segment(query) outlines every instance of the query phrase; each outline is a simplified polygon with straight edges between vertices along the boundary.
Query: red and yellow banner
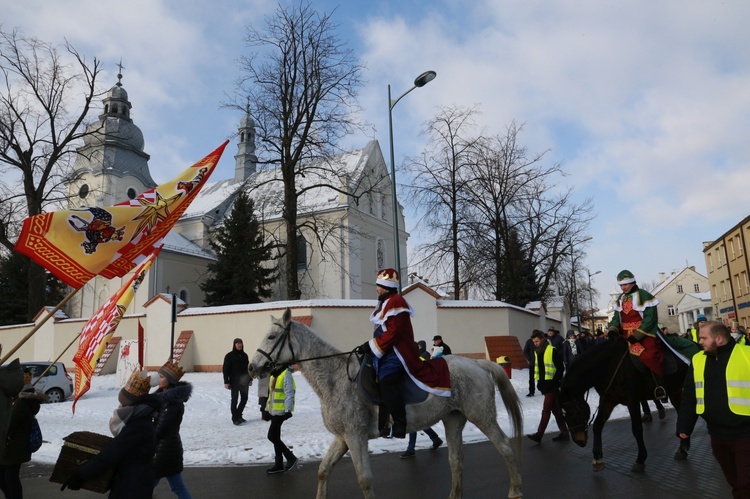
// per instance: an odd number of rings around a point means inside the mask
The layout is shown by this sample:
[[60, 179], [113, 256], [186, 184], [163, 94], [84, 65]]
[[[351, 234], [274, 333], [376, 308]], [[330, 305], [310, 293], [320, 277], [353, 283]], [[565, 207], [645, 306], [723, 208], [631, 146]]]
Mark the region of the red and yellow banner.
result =
[[134, 199], [119, 203], [111, 207], [88, 207], [71, 210], [63, 210], [29, 217], [24, 222], [22, 231], [14, 249], [31, 258], [64, 282], [77, 289], [97, 275], [109, 278], [125, 276], [161, 242], [190, 204], [215, 168], [228, 142], [228, 140], [217, 149], [170, 181], [141, 194]]
[[149, 268], [161, 249], [161, 245], [140, 264], [131, 277], [88, 321], [81, 332], [78, 349], [73, 358], [75, 367], [74, 398], [72, 409], [75, 413], [75, 406], [78, 399], [90, 389], [91, 378], [98, 361], [120, 322], [127, 308], [133, 299]]

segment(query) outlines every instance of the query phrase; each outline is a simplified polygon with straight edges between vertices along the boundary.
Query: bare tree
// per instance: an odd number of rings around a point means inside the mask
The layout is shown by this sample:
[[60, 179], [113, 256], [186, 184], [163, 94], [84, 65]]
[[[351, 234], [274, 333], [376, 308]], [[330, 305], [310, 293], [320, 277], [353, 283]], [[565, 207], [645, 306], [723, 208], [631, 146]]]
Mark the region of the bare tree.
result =
[[[18, 222], [26, 217], [40, 214], [48, 204], [60, 201], [66, 196], [62, 187], [76, 154], [76, 147], [87, 133], [84, 121], [94, 100], [97, 96], [96, 81], [101, 69], [100, 62], [96, 59], [90, 64], [67, 41], [63, 46], [64, 51], [53, 45], [34, 38], [26, 37], [15, 30], [8, 33], [0, 31], [0, 73], [3, 79], [0, 90], [0, 183], [4, 184], [0, 191], [3, 195], [0, 222], [0, 243], [12, 250], [18, 230]], [[28, 286], [28, 308], [29, 320], [45, 303], [45, 270], [33, 262], [29, 265]]]
[[[274, 15], [267, 18], [263, 30], [249, 26], [246, 41], [253, 52], [240, 58], [241, 75], [236, 98], [226, 106], [244, 110], [249, 101], [251, 118], [255, 121], [260, 164], [279, 169], [281, 173], [272, 180], [283, 184], [284, 253], [282, 279], [286, 286], [287, 299], [298, 299], [301, 295], [297, 265], [297, 240], [300, 229], [298, 222], [298, 200], [305, 192], [322, 187], [349, 194], [348, 183], [340, 181], [348, 175], [346, 170], [325, 160], [340, 151], [337, 146], [339, 140], [359, 128], [356, 94], [361, 85], [361, 67], [352, 53], [337, 36], [330, 14], [319, 13], [305, 2], [287, 9], [279, 6]], [[299, 177], [314, 177], [321, 181], [300, 183]]]
[[532, 269], [533, 290], [541, 298], [547, 294], [557, 269], [566, 266], [563, 257], [581, 250], [573, 242], [581, 240], [591, 218], [591, 201], [586, 201], [577, 205], [572, 202], [569, 192], [556, 193], [550, 185], [556, 176], [564, 174], [559, 164], [545, 165], [544, 160], [545, 152], [533, 154], [517, 142], [523, 126], [513, 122], [506, 129], [504, 134], [483, 142], [475, 148], [476, 158], [471, 165], [470, 188], [466, 189], [468, 213], [472, 228], [469, 247], [474, 250], [467, 260], [472, 264], [466, 268], [467, 275], [484, 294], [505, 300], [509, 294], [516, 296], [519, 290], [511, 290], [516, 281], [529, 280], [528, 269]]
[[447, 270], [452, 282], [454, 298], [459, 299], [465, 282], [460, 279], [465, 240], [462, 235], [466, 228], [465, 211], [462, 204], [466, 198], [463, 191], [467, 186], [466, 170], [468, 159], [474, 156], [473, 149], [480, 139], [472, 134], [476, 128], [474, 117], [479, 111], [475, 108], [447, 106], [440, 109], [435, 117], [428, 121], [423, 132], [430, 140], [420, 157], [409, 160], [407, 166], [414, 174], [414, 182], [409, 187], [409, 202], [415, 207], [426, 207], [418, 223], [419, 231], [430, 235], [429, 241], [416, 248], [417, 257], [412, 267], [420, 266], [420, 261], [429, 260], [429, 268]]

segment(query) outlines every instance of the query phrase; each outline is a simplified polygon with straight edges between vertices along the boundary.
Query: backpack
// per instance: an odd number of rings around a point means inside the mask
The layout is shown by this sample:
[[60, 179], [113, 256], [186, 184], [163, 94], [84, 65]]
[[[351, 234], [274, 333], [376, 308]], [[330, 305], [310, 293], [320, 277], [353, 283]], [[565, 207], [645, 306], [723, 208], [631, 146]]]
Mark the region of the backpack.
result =
[[29, 448], [32, 454], [37, 451], [41, 448], [43, 439], [41, 429], [37, 419], [33, 416], [29, 434]]

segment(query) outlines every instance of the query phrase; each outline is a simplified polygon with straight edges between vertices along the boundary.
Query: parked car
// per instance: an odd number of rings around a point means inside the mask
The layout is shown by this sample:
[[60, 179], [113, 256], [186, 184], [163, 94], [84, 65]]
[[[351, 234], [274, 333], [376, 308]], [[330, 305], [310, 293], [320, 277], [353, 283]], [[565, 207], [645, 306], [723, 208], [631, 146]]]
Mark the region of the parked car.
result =
[[[73, 380], [62, 362], [57, 362], [50, 367], [49, 370], [33, 387], [37, 392], [41, 392], [46, 394], [50, 403], [62, 402], [73, 394]], [[33, 383], [35, 383], [41, 374], [50, 366], [51, 362], [21, 362], [22, 371], [31, 375], [31, 380], [23, 387], [25, 389], [31, 388]]]

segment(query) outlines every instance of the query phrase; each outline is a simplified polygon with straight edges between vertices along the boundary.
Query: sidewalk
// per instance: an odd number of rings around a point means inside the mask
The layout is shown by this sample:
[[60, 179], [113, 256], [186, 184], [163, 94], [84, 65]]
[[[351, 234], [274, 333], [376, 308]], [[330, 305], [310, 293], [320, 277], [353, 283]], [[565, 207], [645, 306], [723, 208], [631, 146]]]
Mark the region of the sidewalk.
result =
[[[700, 420], [694, 435], [689, 460], [676, 462], [673, 457], [678, 440], [673, 436], [676, 414], [668, 409], [666, 419], [644, 424], [644, 436], [649, 453], [645, 474], [630, 473], [636, 451], [635, 442], [630, 432], [629, 420], [610, 421], [604, 428], [605, 470], [596, 474], [591, 470], [591, 439], [586, 448], [580, 448], [571, 442], [559, 444], [550, 440], [557, 432], [547, 434], [541, 445], [524, 438], [522, 461], [523, 493], [526, 498], [564, 499], [568, 498], [659, 499], [712, 498], [731, 497], [731, 491], [711, 453], [704, 423]], [[208, 468], [187, 468], [182, 475], [194, 499], [225, 497], [240, 498], [314, 498], [316, 494], [318, 462], [305, 462], [293, 471], [270, 476], [265, 473], [267, 466]], [[434, 451], [419, 450], [419, 444], [429, 445], [429, 439], [419, 438], [416, 458], [400, 459], [397, 453], [372, 455], [375, 490], [379, 497], [411, 499], [421, 497], [447, 497], [450, 487], [450, 475], [446, 447]], [[509, 484], [505, 463], [491, 444], [485, 442], [464, 446], [464, 495], [465, 499], [506, 498]], [[68, 497], [75, 499], [103, 497], [86, 491], [59, 491], [59, 485], [48, 482], [49, 468], [36, 466], [24, 472], [23, 485], [26, 498]], [[350, 459], [346, 457], [335, 467], [330, 483], [329, 492], [332, 499], [362, 498]], [[174, 498], [163, 479], [153, 495], [157, 499]]]

